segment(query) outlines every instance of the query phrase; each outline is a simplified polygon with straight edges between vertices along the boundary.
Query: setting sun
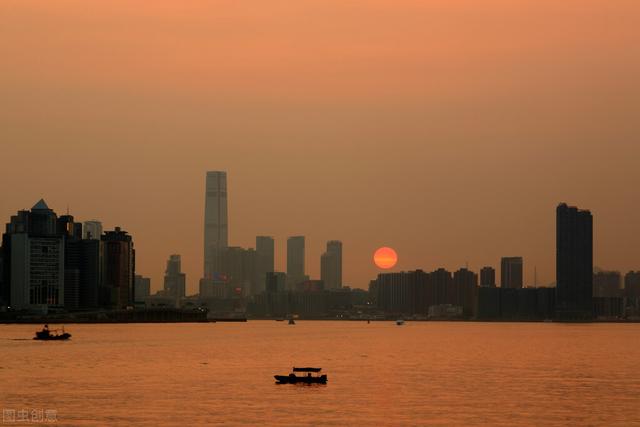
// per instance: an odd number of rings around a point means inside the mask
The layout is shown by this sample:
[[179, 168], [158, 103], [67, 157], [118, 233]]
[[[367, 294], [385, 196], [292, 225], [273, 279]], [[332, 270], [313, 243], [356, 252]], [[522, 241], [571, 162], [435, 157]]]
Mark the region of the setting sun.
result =
[[380, 247], [374, 254], [374, 262], [376, 266], [382, 269], [389, 269], [395, 266], [398, 260], [397, 252], [393, 249], [388, 247]]

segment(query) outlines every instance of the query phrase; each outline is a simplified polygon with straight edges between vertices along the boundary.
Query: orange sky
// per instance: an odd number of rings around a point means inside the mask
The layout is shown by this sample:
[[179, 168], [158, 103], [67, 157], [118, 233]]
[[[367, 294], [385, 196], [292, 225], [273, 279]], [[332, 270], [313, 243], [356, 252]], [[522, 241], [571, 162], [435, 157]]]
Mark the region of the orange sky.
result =
[[527, 282], [532, 282], [535, 264], [541, 284], [554, 281], [554, 207], [560, 200], [593, 210], [595, 217], [595, 263], [602, 268], [639, 269], [640, 135], [640, 4], [636, 1], [379, 0], [199, 1], [112, 1], [106, 2], [4, 0], [0, 7], [0, 218], [4, 223], [18, 208], [28, 208], [42, 196], [61, 214], [68, 204], [78, 220], [100, 218], [108, 228], [119, 224], [133, 234], [138, 252], [138, 272], [152, 277], [152, 288], [159, 288], [166, 258], [172, 253], [181, 253], [190, 291], [195, 293], [201, 272], [205, 170], [229, 171], [230, 244], [251, 247], [256, 233], [276, 236], [278, 268], [284, 269], [286, 235], [307, 235], [307, 267], [313, 277], [318, 275], [319, 257], [327, 239], [343, 239], [345, 283], [364, 288], [376, 272], [370, 258], [377, 246], [388, 245], [399, 251], [399, 269], [471, 266], [475, 271], [485, 264], [497, 266], [501, 255], [523, 255]]

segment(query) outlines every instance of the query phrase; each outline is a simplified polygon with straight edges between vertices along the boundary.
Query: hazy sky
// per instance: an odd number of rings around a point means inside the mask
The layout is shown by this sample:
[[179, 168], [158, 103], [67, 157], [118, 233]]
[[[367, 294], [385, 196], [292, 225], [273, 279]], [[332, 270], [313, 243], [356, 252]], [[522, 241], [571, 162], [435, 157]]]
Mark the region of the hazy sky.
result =
[[275, 236], [277, 268], [285, 269], [285, 243], [287, 235], [307, 235], [307, 271], [319, 275], [319, 257], [327, 239], [344, 241], [344, 282], [362, 288], [378, 273], [370, 258], [379, 245], [397, 249], [400, 269], [498, 265], [500, 256], [523, 255], [527, 282], [532, 282], [535, 264], [541, 284], [555, 281], [555, 207], [560, 200], [592, 210], [595, 216], [595, 262], [599, 267], [624, 270], [640, 269], [640, 3], [636, 0], [455, 0], [403, 0], [53, 1], [3, 0], [0, 4], [0, 216], [3, 223], [20, 208], [30, 208], [41, 196], [60, 214], [69, 207], [78, 220], [101, 219], [107, 228], [119, 225], [134, 235], [139, 273], [152, 277], [152, 288], [159, 289], [168, 255], [181, 253], [190, 292], [195, 292], [202, 272], [204, 186], [206, 169], [228, 171], [230, 245], [253, 246], [257, 233]]

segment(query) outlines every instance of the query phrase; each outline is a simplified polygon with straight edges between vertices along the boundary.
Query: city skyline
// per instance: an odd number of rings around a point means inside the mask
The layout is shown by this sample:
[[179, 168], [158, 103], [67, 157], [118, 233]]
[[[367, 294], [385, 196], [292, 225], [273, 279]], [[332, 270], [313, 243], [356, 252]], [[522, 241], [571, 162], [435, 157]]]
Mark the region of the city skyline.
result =
[[[264, 236], [256, 235], [253, 243], [245, 246], [255, 250], [260, 239], [266, 239], [273, 245], [274, 271], [287, 271], [287, 243], [289, 239], [303, 238], [304, 267], [305, 273], [304, 277], [311, 279], [320, 279], [322, 274], [322, 258], [326, 254], [326, 250], [334, 241], [330, 240], [325, 241], [327, 246], [318, 251], [318, 259], [311, 259], [307, 252], [306, 236], [287, 236], [280, 239], [273, 236]], [[462, 268], [468, 268], [479, 275], [484, 267], [493, 267], [499, 274], [504, 267], [504, 262], [508, 262], [514, 259], [518, 262], [522, 262], [522, 257], [507, 257], [501, 256], [495, 262], [484, 265], [471, 265], [467, 264], [453, 265], [429, 265], [425, 263], [400, 267], [396, 266], [391, 270], [398, 272], [419, 269], [433, 269], [444, 268], [452, 272]], [[538, 279], [537, 286], [544, 286], [555, 285], [555, 276], [549, 281], [540, 281], [539, 276], [540, 267], [537, 265], [527, 270], [526, 265], [531, 264], [524, 260], [525, 265], [522, 286], [527, 287], [537, 285], [533, 280]], [[615, 271], [623, 274], [637, 270], [635, 264], [617, 269], [608, 265], [598, 264], [594, 255], [594, 270]], [[188, 276], [185, 291], [187, 295], [197, 294], [198, 290], [198, 276], [192, 277]], [[344, 285], [354, 288], [366, 289], [370, 279], [380, 272], [376, 267], [374, 275], [366, 279], [365, 284], [353, 284], [342, 281]], [[101, 219], [84, 220], [76, 216], [76, 220], [91, 228], [95, 227], [95, 222], [103, 226]], [[151, 290], [156, 291], [164, 289], [163, 284], [165, 269], [157, 284], [152, 278], [151, 285]], [[136, 273], [147, 277], [152, 276], [137, 266]], [[46, 206], [46, 202], [42, 198], [35, 206], [42, 204]], [[283, 259], [279, 260], [277, 254], [284, 251]], [[239, 248], [239, 245], [228, 245], [232, 248]], [[496, 280], [496, 284], [500, 287], [500, 280]], [[594, 242], [594, 249], [597, 245], [597, 238]], [[373, 263], [370, 256], [368, 262]], [[223, 173], [226, 181], [226, 172]], [[341, 241], [335, 241], [341, 245]], [[340, 256], [342, 252], [340, 247]], [[347, 270], [352, 266], [348, 266]]]
[[[306, 235], [308, 261], [319, 259], [327, 239], [338, 238], [344, 242], [344, 283], [362, 288], [378, 270], [369, 262], [372, 250], [387, 244], [399, 252], [399, 269], [495, 265], [503, 255], [514, 254], [525, 258], [525, 282], [533, 283], [533, 268], [537, 265], [540, 284], [554, 281], [554, 222], [547, 215], [561, 200], [596, 212], [596, 266], [623, 271], [637, 267], [640, 201], [633, 183], [640, 182], [637, 108], [634, 100], [638, 90], [637, 28], [630, 18], [639, 14], [638, 3], [540, 1], [520, 4], [497, 1], [348, 3], [332, 0], [302, 4], [293, 2], [275, 12], [267, 4], [257, 3], [248, 8], [192, 2], [151, 6], [103, 3], [90, 12], [71, 4], [41, 3], [37, 14], [23, 2], [4, 9], [7, 19], [0, 51], [6, 59], [0, 81], [2, 150], [1, 182], [0, 215], [4, 219], [42, 197], [59, 213], [68, 207], [79, 220], [100, 219], [108, 229], [120, 224], [137, 237], [140, 269], [156, 290], [162, 284], [164, 261], [170, 253], [181, 253], [190, 292], [195, 292], [203, 267], [203, 173], [209, 169], [228, 172], [230, 244], [251, 248], [257, 234], [276, 237], [276, 269], [284, 271], [284, 238], [295, 234]], [[51, 37], [50, 27], [42, 22], [59, 22], [61, 37]], [[319, 277], [319, 267], [309, 261], [309, 275]]]

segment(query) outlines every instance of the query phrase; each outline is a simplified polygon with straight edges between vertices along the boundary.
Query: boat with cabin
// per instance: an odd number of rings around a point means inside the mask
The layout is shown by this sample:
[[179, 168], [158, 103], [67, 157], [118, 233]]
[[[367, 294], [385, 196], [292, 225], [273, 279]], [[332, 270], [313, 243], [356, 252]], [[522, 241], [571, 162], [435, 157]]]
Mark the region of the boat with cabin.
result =
[[[327, 374], [320, 374], [322, 368], [316, 368], [310, 367], [298, 368], [294, 367], [289, 375], [274, 375], [277, 384], [327, 384]], [[303, 375], [299, 376], [295, 373], [302, 373]]]
[[51, 331], [46, 323], [41, 331], [36, 331], [36, 336], [32, 339], [37, 340], [66, 340], [70, 338], [71, 334], [65, 332], [63, 327], [61, 331], [63, 333], [56, 333], [60, 330], [55, 329]]

